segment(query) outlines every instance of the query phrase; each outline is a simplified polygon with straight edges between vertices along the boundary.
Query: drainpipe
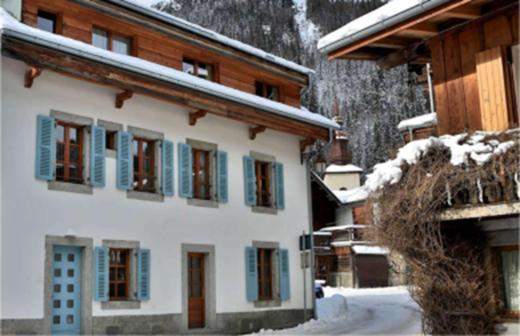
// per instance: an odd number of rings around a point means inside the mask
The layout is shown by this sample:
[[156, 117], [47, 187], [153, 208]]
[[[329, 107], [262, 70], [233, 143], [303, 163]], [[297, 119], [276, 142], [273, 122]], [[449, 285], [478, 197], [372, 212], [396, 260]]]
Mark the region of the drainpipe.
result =
[[436, 113], [435, 109], [434, 94], [432, 79], [432, 73], [431, 64], [429, 63], [426, 64], [427, 74], [428, 86], [429, 90], [430, 110], [431, 113]]

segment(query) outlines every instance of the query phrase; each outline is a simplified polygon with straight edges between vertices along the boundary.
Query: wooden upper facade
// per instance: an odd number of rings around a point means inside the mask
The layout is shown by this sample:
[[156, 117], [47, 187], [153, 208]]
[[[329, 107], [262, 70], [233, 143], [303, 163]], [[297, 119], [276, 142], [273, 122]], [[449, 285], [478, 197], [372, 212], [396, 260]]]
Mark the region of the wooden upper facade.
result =
[[501, 131], [518, 127], [519, 115], [517, 102], [518, 98], [518, 74], [514, 72], [518, 65], [519, 0], [456, 0], [447, 2], [431, 10], [420, 12], [410, 18], [346, 44], [334, 50], [327, 50], [330, 59], [352, 59], [375, 60], [383, 69], [406, 63], [414, 63], [418, 64], [431, 63], [432, 67], [439, 135], [481, 130], [488, 131]]
[[[295, 108], [300, 109], [300, 92], [308, 85], [309, 73], [267, 59], [223, 43], [175, 26], [141, 12], [117, 5], [115, 1], [99, 0], [22, 0], [22, 23], [38, 28], [39, 16], [51, 15], [55, 22], [54, 33], [89, 44], [99, 43], [99, 36], [107, 41], [107, 49], [121, 47], [128, 48], [129, 55], [181, 71], [189, 72], [201, 78], [211, 72], [211, 81], [250, 94], [264, 97]], [[122, 92], [116, 96], [116, 107], [121, 108], [126, 100], [131, 98], [134, 93], [144, 94], [185, 106], [192, 110], [189, 120], [190, 125], [194, 126], [199, 118], [211, 113], [247, 123], [250, 128], [250, 138], [254, 139], [257, 134], [269, 129], [290, 133], [303, 137], [302, 146], [316, 139], [328, 139], [329, 128], [286, 116], [266, 113], [260, 109], [206, 94], [191, 89], [176, 87], [113, 67], [97, 63], [11, 38], [3, 35], [3, 54], [17, 58], [27, 63], [26, 86], [30, 86], [32, 82], [42, 71], [47, 69], [118, 88]]]

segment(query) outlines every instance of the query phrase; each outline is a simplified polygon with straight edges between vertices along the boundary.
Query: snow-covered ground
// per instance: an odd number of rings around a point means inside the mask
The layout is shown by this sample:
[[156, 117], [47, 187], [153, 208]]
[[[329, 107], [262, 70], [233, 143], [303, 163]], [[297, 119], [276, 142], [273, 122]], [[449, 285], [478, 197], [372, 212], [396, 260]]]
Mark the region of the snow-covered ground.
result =
[[325, 298], [317, 301], [317, 320], [313, 320], [294, 328], [281, 330], [262, 330], [259, 334], [278, 335], [387, 335], [421, 335], [421, 313], [419, 307], [411, 298], [405, 287], [396, 287], [369, 289], [353, 289], [324, 287]]

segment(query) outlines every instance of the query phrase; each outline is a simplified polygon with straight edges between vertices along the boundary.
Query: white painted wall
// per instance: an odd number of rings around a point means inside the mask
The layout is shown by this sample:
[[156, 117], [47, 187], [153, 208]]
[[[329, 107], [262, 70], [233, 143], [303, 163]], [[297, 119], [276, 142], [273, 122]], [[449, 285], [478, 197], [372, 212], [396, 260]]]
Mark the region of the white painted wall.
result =
[[[150, 248], [152, 253], [151, 300], [143, 303], [140, 310], [100, 310], [100, 303], [94, 302], [93, 315], [160, 314], [181, 313], [181, 243], [187, 243], [216, 245], [216, 312], [259, 311], [246, 301], [244, 247], [252, 245], [253, 240], [278, 242], [290, 252], [291, 300], [283, 303], [281, 309], [303, 308], [302, 275], [299, 263], [298, 238], [302, 231], [308, 229], [308, 217], [305, 166], [300, 164], [299, 138], [272, 131], [259, 135], [255, 141], [249, 141], [247, 125], [210, 115], [198, 121], [195, 127], [188, 126], [188, 112], [171, 104], [139, 95], [126, 102], [122, 110], [114, 109], [115, 90], [44, 71], [30, 90], [23, 87], [24, 64], [4, 57], [2, 69], [3, 96], [1, 116], [2, 190], [3, 196], [2, 255], [1, 266], [2, 318], [43, 318], [44, 268], [44, 249], [45, 235], [64, 235], [69, 227], [80, 237], [93, 237], [95, 246], [101, 245], [102, 239], [140, 240], [141, 247]], [[187, 137], [215, 143], [229, 154], [229, 203], [213, 209], [188, 206], [186, 200], [176, 196], [159, 203], [127, 199], [126, 193], [115, 188], [115, 159], [107, 159], [107, 186], [103, 189], [94, 189], [94, 196], [47, 190], [47, 183], [34, 179], [36, 120], [38, 114], [49, 114], [51, 109], [102, 119], [162, 132], [175, 143], [185, 142]], [[280, 211], [277, 216], [253, 213], [244, 203], [242, 156], [251, 150], [272, 155], [285, 165], [286, 210]], [[313, 297], [310, 289], [307, 298]], [[177, 162], [177, 147], [174, 156]]]
[[344, 205], [339, 207], [336, 210], [336, 224], [337, 226], [346, 225], [350, 225], [354, 224], [353, 211], [352, 207]]
[[327, 173], [324, 177], [324, 182], [330, 189], [335, 190], [342, 190], [340, 189], [345, 188], [348, 190], [356, 188], [360, 186], [360, 173]]
[[22, 0], [0, 0], [0, 7], [4, 8], [9, 12], [16, 18], [21, 21]]

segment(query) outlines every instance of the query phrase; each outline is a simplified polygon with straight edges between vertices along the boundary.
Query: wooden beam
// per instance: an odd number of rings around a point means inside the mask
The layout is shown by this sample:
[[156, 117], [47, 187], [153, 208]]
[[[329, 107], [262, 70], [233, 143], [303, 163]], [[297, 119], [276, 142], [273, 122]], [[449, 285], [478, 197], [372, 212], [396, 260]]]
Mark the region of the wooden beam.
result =
[[495, 217], [511, 215], [516, 215], [520, 214], [520, 202], [513, 203], [499, 204], [494, 204], [473, 206], [469, 206], [462, 208], [453, 208], [445, 210], [439, 214], [438, 219], [442, 221], [449, 221], [467, 219], [473, 219], [491, 217]]
[[195, 126], [198, 120], [206, 116], [207, 115], [207, 111], [205, 110], [197, 110], [199, 111], [191, 112], [189, 114], [189, 125], [191, 126]]
[[432, 37], [438, 34], [439, 32], [438, 26], [436, 24], [429, 22], [421, 22], [417, 24], [407, 28], [402, 31], [397, 33], [396, 35], [401, 36], [405, 36], [421, 38], [427, 38]]
[[389, 36], [374, 43], [369, 46], [374, 47], [381, 48], [396, 49], [400, 49], [416, 42], [418, 42], [417, 39], [411, 39], [403, 37], [395, 36]]
[[481, 15], [481, 9], [479, 6], [469, 5], [464, 5], [466, 6], [459, 7], [443, 13], [439, 16], [442, 18], [453, 18], [471, 20], [479, 18]]
[[418, 59], [422, 58], [425, 63], [428, 61], [428, 57], [420, 50], [426, 48], [423, 42], [419, 42], [410, 46], [394, 52], [384, 57], [380, 58], [377, 62], [378, 66], [383, 69], [389, 69], [402, 64], [413, 62], [417, 62]]
[[300, 149], [301, 153], [303, 153], [307, 147], [313, 145], [315, 143], [316, 139], [314, 138], [307, 138], [300, 141]]
[[24, 84], [25, 88], [31, 88], [33, 84], [35, 78], [36, 78], [41, 75], [42, 71], [42, 69], [38, 67], [34, 66], [29, 66], [25, 73], [25, 79]]
[[264, 126], [258, 126], [254, 127], [250, 127], [249, 130], [249, 136], [250, 140], [255, 140], [257, 135], [257, 134], [262, 133], [266, 131], [266, 127]]
[[125, 101], [133, 97], [133, 91], [127, 90], [124, 91], [116, 95], [115, 107], [119, 109], [121, 109], [123, 106]]

